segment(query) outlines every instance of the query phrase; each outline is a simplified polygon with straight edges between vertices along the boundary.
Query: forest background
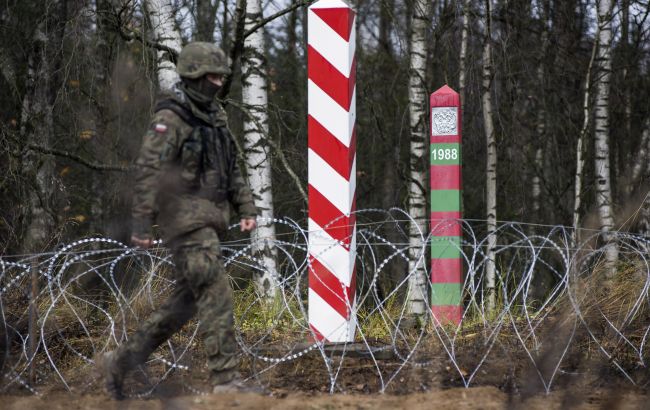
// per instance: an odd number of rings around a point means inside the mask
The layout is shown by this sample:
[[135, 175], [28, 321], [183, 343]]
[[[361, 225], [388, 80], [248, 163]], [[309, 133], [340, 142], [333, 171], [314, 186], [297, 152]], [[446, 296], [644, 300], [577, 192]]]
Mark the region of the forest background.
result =
[[[428, 95], [446, 83], [461, 93], [463, 109], [463, 216], [489, 232], [500, 221], [520, 221], [530, 226], [563, 225], [604, 231], [629, 230], [646, 235], [650, 232], [650, 202], [648, 192], [650, 137], [648, 1], [500, 0], [425, 1], [419, 0], [356, 0], [351, 3], [357, 14], [357, 208], [404, 208], [426, 229], [428, 153], [420, 148], [428, 141]], [[40, 252], [84, 236], [103, 235], [126, 243], [129, 236], [133, 162], [153, 109], [156, 93], [173, 79], [173, 64], [181, 46], [192, 40], [217, 42], [233, 59], [234, 74], [220, 96], [229, 114], [229, 124], [243, 152], [241, 160], [261, 151], [271, 179], [257, 190], [258, 206], [277, 217], [289, 217], [306, 226], [307, 148], [306, 26], [308, 1], [260, 0], [4, 0], [0, 9], [0, 255]], [[246, 96], [251, 87], [267, 96], [268, 104], [251, 103]], [[250, 175], [262, 172], [248, 165]], [[407, 268], [396, 263], [397, 274]]]

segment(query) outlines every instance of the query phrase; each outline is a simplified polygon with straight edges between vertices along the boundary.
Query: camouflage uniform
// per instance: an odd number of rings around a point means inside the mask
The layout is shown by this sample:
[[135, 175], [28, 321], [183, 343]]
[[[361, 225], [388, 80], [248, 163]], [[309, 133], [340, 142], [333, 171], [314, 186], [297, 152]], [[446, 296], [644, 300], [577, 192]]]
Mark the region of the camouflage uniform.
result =
[[176, 332], [197, 313], [201, 324], [200, 330], [208, 356], [208, 364], [213, 385], [227, 383], [237, 375], [237, 348], [233, 330], [232, 291], [222, 262], [219, 237], [225, 232], [230, 218], [230, 210], [232, 205], [242, 218], [254, 218], [257, 213], [250, 190], [244, 180], [236, 159], [235, 146], [225, 125], [225, 114], [214, 102], [206, 100], [202, 107], [194, 98], [186, 83], [182, 82], [169, 94], [162, 97], [144, 139], [138, 159], [133, 211], [134, 235], [142, 238], [151, 237], [151, 227], [155, 222], [159, 225], [163, 238], [172, 251], [176, 286], [168, 300], [140, 326], [127, 342], [118, 348], [114, 357], [116, 384], [120, 387], [122, 377], [127, 371], [144, 362], [154, 350]]

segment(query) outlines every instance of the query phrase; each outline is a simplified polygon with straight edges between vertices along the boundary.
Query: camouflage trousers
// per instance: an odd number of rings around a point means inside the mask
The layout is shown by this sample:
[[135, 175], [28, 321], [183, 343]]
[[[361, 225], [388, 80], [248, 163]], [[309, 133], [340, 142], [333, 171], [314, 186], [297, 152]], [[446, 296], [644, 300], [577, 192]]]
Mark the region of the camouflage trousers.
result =
[[230, 382], [237, 374], [238, 361], [232, 310], [232, 290], [221, 259], [220, 243], [216, 232], [211, 228], [203, 228], [180, 238], [172, 243], [173, 260], [175, 265], [174, 274], [177, 283], [171, 295], [139, 328], [126, 342], [118, 348], [116, 360], [120, 370], [124, 373], [145, 362], [152, 352], [175, 333], [197, 313], [201, 324], [199, 331], [207, 352], [211, 383], [215, 385]]

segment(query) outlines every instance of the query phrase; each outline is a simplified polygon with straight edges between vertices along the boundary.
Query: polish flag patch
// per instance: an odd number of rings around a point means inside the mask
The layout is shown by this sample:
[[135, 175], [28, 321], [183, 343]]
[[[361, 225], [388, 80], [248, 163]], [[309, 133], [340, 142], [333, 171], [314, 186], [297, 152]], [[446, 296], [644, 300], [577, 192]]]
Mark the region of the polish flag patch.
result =
[[155, 131], [159, 133], [163, 133], [167, 131], [168, 127], [164, 124], [162, 124], [158, 123], [160, 124], [155, 124], [154, 129]]

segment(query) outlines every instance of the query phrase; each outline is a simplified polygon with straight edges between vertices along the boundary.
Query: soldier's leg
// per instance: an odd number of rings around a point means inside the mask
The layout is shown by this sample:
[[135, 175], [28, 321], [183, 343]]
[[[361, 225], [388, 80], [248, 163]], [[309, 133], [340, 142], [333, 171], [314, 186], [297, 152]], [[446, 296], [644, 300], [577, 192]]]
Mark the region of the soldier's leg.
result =
[[208, 367], [211, 372], [211, 384], [221, 384], [229, 382], [237, 376], [239, 361], [237, 355], [237, 343], [235, 337], [233, 314], [233, 292], [220, 257], [215, 263], [216, 280], [201, 296], [197, 302], [198, 314], [202, 324], [208, 358]]
[[147, 319], [129, 339], [126, 343], [122, 344], [116, 351], [116, 362], [123, 374], [139, 365], [144, 363], [153, 351], [168, 339], [193, 317], [196, 312], [196, 301], [195, 296], [184, 280], [180, 280], [167, 300], [153, 313]]
[[234, 330], [232, 290], [221, 258], [221, 252], [219, 239], [213, 230], [205, 230], [205, 235], [200, 248], [194, 249], [192, 257], [188, 256], [186, 278], [196, 292], [197, 300], [198, 317], [201, 323], [200, 332], [204, 341], [208, 358], [208, 367], [211, 372], [211, 383], [216, 384], [227, 383], [236, 377], [239, 362], [237, 356], [237, 347]]
[[177, 281], [171, 295], [139, 328], [127, 341], [117, 349], [115, 358], [117, 366], [123, 374], [140, 364], [144, 363], [153, 351], [175, 333], [195, 315], [197, 295], [195, 288], [195, 284], [189, 281], [186, 272], [191, 265], [193, 261], [188, 259], [188, 254], [191, 258], [193, 246], [192, 242], [187, 246], [179, 246], [174, 248], [172, 258], [174, 262], [174, 276]]

